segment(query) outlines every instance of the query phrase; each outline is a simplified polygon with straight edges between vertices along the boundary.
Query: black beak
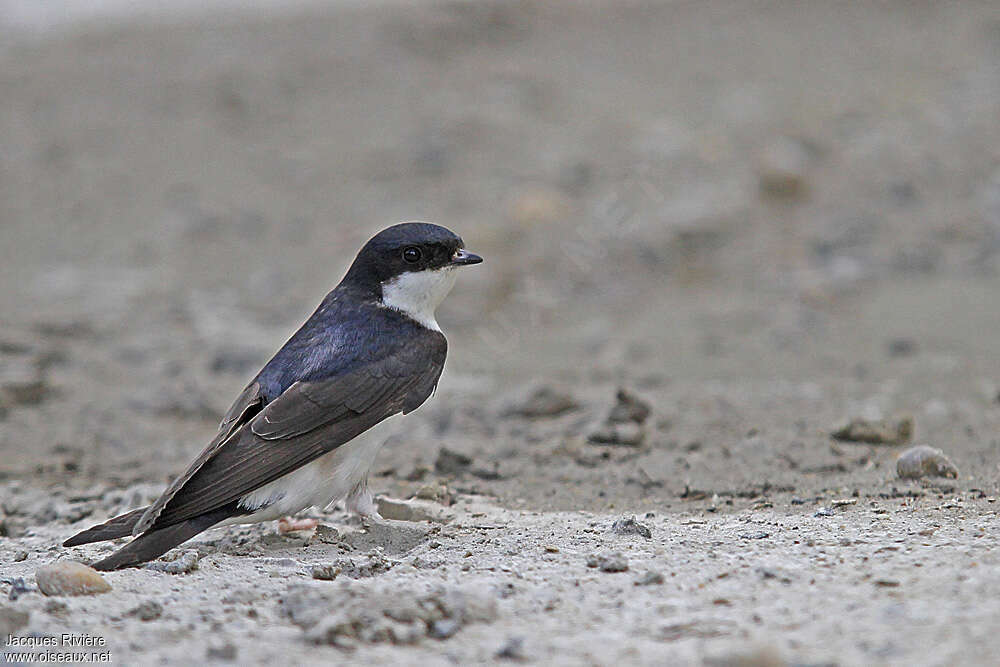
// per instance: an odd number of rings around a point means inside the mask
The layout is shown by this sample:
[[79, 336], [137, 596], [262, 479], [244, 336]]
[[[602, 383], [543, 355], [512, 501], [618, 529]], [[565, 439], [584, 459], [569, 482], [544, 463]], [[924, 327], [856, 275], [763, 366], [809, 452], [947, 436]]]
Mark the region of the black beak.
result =
[[475, 254], [469, 252], [464, 249], [459, 249], [450, 262], [453, 265], [471, 265], [483, 262], [483, 258]]

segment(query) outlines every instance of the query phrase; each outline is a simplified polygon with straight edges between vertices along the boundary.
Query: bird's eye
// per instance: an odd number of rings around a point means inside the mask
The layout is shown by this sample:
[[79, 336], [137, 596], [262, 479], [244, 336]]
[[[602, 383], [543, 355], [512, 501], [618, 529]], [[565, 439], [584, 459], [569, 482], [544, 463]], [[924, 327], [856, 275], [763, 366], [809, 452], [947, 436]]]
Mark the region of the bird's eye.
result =
[[418, 262], [421, 258], [422, 254], [420, 248], [413, 246], [411, 246], [404, 249], [402, 255], [404, 260], [409, 263], [414, 263]]

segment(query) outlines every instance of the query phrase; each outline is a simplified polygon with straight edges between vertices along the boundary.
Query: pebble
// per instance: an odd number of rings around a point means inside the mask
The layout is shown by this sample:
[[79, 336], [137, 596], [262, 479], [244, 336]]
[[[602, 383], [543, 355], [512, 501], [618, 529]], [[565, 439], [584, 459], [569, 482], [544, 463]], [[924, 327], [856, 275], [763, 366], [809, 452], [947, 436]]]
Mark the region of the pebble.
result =
[[601, 571], [611, 573], [624, 572], [629, 569], [628, 560], [625, 555], [618, 552], [588, 556], [587, 566], [593, 568], [597, 568]]
[[651, 413], [650, 404], [633, 393], [623, 388], [619, 388], [616, 395], [616, 402], [608, 416], [607, 421], [613, 423], [626, 423], [631, 422], [642, 424], [647, 420]]
[[912, 339], [906, 338], [892, 338], [887, 343], [887, 352], [890, 357], [896, 358], [909, 357], [915, 355], [918, 347], [916, 342]]
[[761, 531], [757, 532], [751, 533], [743, 533], [738, 536], [742, 539], [749, 540], [765, 539], [771, 536], [769, 533]]
[[428, 636], [437, 639], [446, 639], [457, 633], [461, 626], [455, 619], [441, 619], [433, 622], [428, 631]]
[[15, 553], [13, 558], [14, 562], [20, 562], [25, 561], [28, 557], [28, 552], [25, 550], [19, 550]]
[[761, 153], [758, 166], [759, 187], [764, 194], [775, 198], [796, 199], [802, 197], [807, 190], [805, 173], [811, 157], [802, 142], [782, 136], [768, 144]]
[[652, 412], [648, 403], [624, 388], [619, 388], [616, 395], [616, 402], [604, 422], [595, 429], [587, 436], [590, 443], [638, 447], [643, 443], [646, 434], [644, 424]]
[[151, 621], [160, 618], [163, 612], [163, 606], [158, 602], [154, 600], [146, 600], [134, 608], [128, 611], [126, 615], [137, 617], [143, 621]]
[[173, 560], [167, 562], [161, 561], [156, 561], [146, 564], [145, 568], [151, 570], [162, 572], [169, 574], [187, 574], [198, 568], [199, 553], [194, 550], [187, 550]]
[[925, 445], [919, 445], [908, 449], [901, 453], [896, 463], [897, 473], [900, 478], [916, 479], [926, 476], [934, 476], [952, 478], [958, 478], [958, 469], [947, 457], [942, 450]]
[[62, 561], [37, 568], [35, 575], [36, 582], [40, 591], [47, 596], [65, 596], [94, 595], [109, 592], [112, 587], [97, 571], [86, 565], [73, 561]]
[[313, 578], [327, 580], [335, 579], [340, 573], [353, 579], [366, 578], [372, 577], [389, 571], [396, 563], [388, 559], [379, 551], [375, 551], [358, 560], [345, 558], [339, 559], [331, 564], [314, 565], [311, 571]]
[[527, 657], [524, 650], [524, 639], [521, 637], [511, 637], [505, 643], [495, 654], [496, 658], [501, 659], [519, 661], [525, 661]]
[[641, 445], [645, 437], [645, 432], [641, 424], [633, 422], [626, 422], [622, 423], [606, 423], [600, 426], [589, 434], [588, 439], [591, 443], [637, 447]]
[[43, 376], [40, 360], [32, 356], [18, 356], [0, 355], [0, 404], [21, 405], [35, 405], [41, 402], [50, 391]]
[[635, 515], [627, 517], [623, 516], [615, 521], [612, 525], [612, 531], [621, 535], [639, 535], [650, 540], [652, 536], [651, 530], [645, 525], [637, 521]]
[[852, 419], [849, 424], [834, 431], [831, 436], [840, 441], [863, 442], [874, 444], [883, 444], [896, 445], [908, 443], [912, 437], [914, 426], [913, 418], [909, 416], [904, 416], [894, 420], [880, 420]]
[[442, 447], [439, 451], [437, 459], [435, 461], [434, 468], [437, 473], [443, 475], [459, 475], [465, 471], [473, 462], [472, 458], [464, 454]]
[[337, 578], [338, 575], [342, 572], [342, 568], [334, 564], [316, 564], [311, 567], [311, 575], [313, 579], [331, 581]]
[[328, 544], [337, 544], [342, 540], [338, 530], [336, 528], [320, 524], [316, 528], [312, 536], [310, 541], [315, 541]]
[[236, 646], [232, 642], [217, 646], [211, 646], [206, 649], [206, 658], [210, 660], [232, 661], [236, 659], [238, 651]]
[[64, 602], [57, 600], [48, 600], [43, 608], [46, 613], [57, 616], [67, 613], [69, 609], [68, 605]]
[[451, 496], [447, 486], [440, 483], [432, 483], [421, 486], [416, 493], [415, 497], [422, 500], [432, 501], [445, 506], [451, 505]]
[[644, 574], [640, 575], [634, 582], [634, 585], [638, 586], [657, 585], [663, 584], [665, 580], [664, 575], [658, 571], [648, 570]]
[[25, 583], [24, 579], [20, 577], [9, 581], [11, 587], [8, 594], [8, 600], [15, 601], [23, 594], [31, 592], [33, 590]]
[[547, 385], [543, 385], [532, 390], [530, 394], [523, 400], [505, 410], [503, 414], [507, 416], [517, 416], [534, 419], [557, 417], [580, 408], [579, 404], [570, 393]]

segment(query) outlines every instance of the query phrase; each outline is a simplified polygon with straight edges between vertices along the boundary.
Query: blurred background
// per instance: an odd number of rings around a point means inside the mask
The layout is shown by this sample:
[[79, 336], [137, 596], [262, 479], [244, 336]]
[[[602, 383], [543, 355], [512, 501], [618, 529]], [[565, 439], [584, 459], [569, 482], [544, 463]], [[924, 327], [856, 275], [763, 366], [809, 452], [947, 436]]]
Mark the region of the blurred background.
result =
[[[438, 396], [414, 417], [407, 439], [392, 443], [379, 488], [405, 483], [411, 466], [430, 465], [442, 441], [497, 473], [476, 482], [506, 502], [579, 508], [653, 496], [670, 505], [684, 488], [796, 477], [803, 461], [854, 474], [824, 443], [840, 417], [915, 412], [918, 436], [948, 442], [962, 465], [996, 481], [1000, 217], [1000, 12], [997, 2], [355, 2], [147, 3], [6, 0], [0, 11], [0, 475], [34, 484], [162, 483], [204, 446], [230, 400], [338, 281], [362, 243], [381, 228], [402, 220], [429, 220], [453, 228], [487, 263], [466, 271], [438, 315], [452, 347]], [[652, 401], [656, 423], [639, 458], [619, 447], [599, 450], [622, 465], [599, 467], [585, 441], [589, 422], [602, 416], [620, 384]], [[586, 410], [553, 425], [509, 421], [508, 405], [539, 385], [569, 387]]]

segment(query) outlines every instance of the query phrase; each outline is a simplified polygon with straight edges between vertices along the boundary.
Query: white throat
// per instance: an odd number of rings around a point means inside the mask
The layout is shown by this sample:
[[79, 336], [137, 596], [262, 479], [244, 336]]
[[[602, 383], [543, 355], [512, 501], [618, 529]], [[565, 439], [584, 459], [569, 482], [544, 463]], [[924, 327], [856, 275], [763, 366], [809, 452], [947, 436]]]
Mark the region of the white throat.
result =
[[435, 317], [435, 310], [448, 294], [455, 283], [456, 275], [452, 267], [442, 269], [407, 272], [382, 284], [382, 305], [400, 311], [429, 329], [440, 332], [440, 328]]

